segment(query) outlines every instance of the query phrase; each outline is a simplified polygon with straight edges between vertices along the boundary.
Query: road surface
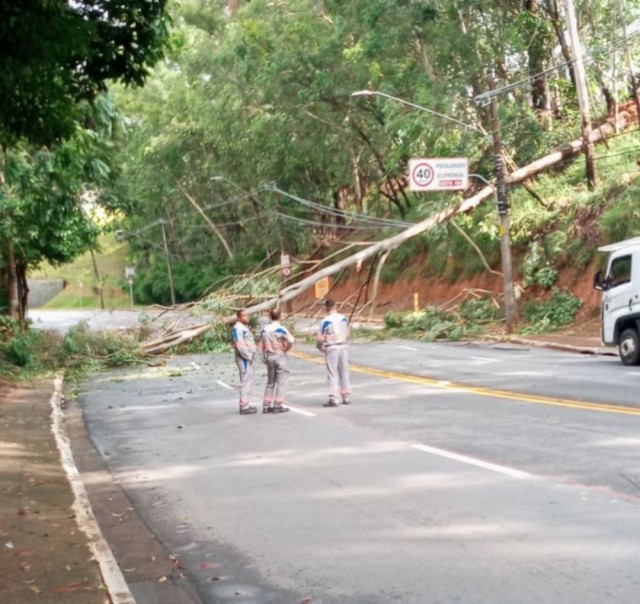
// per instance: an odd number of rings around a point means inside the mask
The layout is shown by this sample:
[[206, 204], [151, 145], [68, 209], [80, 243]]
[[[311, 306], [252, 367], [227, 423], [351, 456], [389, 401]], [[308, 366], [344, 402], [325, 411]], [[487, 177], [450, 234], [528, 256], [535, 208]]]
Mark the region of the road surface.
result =
[[[179, 357], [162, 367], [140, 367], [103, 375], [82, 386], [78, 399], [94, 445], [144, 521], [180, 563], [203, 603], [425, 604], [636, 603], [640, 597], [640, 473], [637, 462], [640, 407], [636, 394], [640, 373], [620, 364], [617, 358], [579, 355], [512, 345], [466, 344], [427, 344], [405, 341], [354, 344], [351, 351], [354, 404], [333, 409], [321, 407], [326, 398], [325, 372], [318, 354], [309, 346], [296, 346], [289, 398], [291, 414], [242, 416], [237, 413], [236, 371], [229, 354]], [[126, 575], [139, 604], [150, 604], [134, 568]], [[261, 367], [254, 397], [258, 404], [265, 373]]]

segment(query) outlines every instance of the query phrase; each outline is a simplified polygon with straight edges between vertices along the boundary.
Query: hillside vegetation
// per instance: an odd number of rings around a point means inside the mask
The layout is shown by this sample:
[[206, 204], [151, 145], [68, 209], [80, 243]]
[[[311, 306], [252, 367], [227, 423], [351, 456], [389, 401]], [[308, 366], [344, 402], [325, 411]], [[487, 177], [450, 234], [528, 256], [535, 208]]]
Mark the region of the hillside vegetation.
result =
[[[91, 253], [87, 252], [72, 262], [55, 267], [45, 263], [29, 274], [31, 279], [62, 279], [67, 283], [63, 291], [45, 305], [46, 309], [68, 309], [72, 308], [101, 309], [101, 301]], [[104, 309], [130, 308], [129, 288], [125, 278], [125, 268], [127, 264], [128, 245], [117, 241], [112, 234], [103, 236], [98, 240], [99, 246], [94, 255], [103, 290]]]

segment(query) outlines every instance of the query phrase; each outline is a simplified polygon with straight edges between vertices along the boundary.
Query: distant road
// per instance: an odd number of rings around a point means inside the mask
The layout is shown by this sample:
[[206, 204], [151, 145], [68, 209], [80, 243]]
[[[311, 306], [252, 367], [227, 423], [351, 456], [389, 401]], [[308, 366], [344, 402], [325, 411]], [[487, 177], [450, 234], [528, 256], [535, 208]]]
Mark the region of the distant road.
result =
[[157, 321], [163, 321], [172, 322], [182, 318], [186, 322], [201, 322], [203, 318], [190, 317], [187, 313], [179, 311], [170, 311], [152, 308], [137, 310], [44, 310], [37, 309], [29, 311], [28, 318], [32, 320], [35, 329], [52, 330], [64, 334], [72, 327], [82, 322], [86, 322], [90, 330], [94, 331], [113, 330], [123, 330], [137, 327], [142, 319], [147, 317]]

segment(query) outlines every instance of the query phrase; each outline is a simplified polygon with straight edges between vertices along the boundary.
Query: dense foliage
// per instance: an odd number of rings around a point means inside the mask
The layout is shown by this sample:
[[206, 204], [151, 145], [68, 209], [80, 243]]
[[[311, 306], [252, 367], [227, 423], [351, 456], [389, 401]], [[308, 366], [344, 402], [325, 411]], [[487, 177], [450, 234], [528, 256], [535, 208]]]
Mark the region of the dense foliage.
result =
[[22, 139], [38, 144], [50, 144], [73, 134], [78, 120], [82, 118], [82, 109], [77, 102], [85, 100], [92, 101], [100, 92], [104, 92], [109, 81], [120, 80], [128, 84], [141, 85], [148, 73], [150, 66], [161, 57], [167, 36], [166, 0], [52, 0], [33, 2], [2, 0], [0, 6], [0, 145], [5, 146]]
[[[175, 51], [139, 94], [118, 93], [118, 99], [131, 121], [131, 133], [123, 150], [128, 168], [126, 179], [137, 207], [125, 225], [134, 234], [160, 218], [168, 222], [170, 256], [176, 267], [179, 298], [191, 300], [229, 275], [253, 269], [257, 264], [276, 265], [283, 250], [299, 260], [324, 253], [335, 240], [377, 240], [429, 215], [459, 198], [446, 193], [415, 194], [406, 190], [406, 162], [409, 157], [468, 156], [472, 171], [492, 180], [493, 159], [492, 128], [486, 102], [494, 95], [498, 102], [502, 136], [509, 172], [580, 136], [580, 123], [563, 13], [555, 1], [496, 2], [355, 0], [219, 1], [189, 0], [174, 8], [178, 39]], [[592, 101], [592, 119], [600, 119], [617, 103], [628, 100], [632, 87], [625, 52], [637, 55], [637, 35], [625, 36], [625, 27], [638, 17], [638, 7], [629, 2], [578, 6]], [[449, 271], [450, 278], [483, 270], [499, 261], [499, 232], [494, 208], [488, 206], [456, 220], [459, 228], [443, 225], [393, 252], [382, 275], [392, 279], [416, 257], [426, 257], [425, 272]], [[559, 241], [549, 241], [541, 220], [571, 222], [577, 213], [546, 204], [544, 195], [529, 183], [528, 188], [511, 190], [515, 247], [529, 261], [523, 277], [528, 283], [552, 287], [555, 276], [553, 264], [568, 248]], [[139, 270], [137, 298], [146, 301], [168, 301], [168, 291], [160, 229], [152, 229], [132, 240]], [[571, 254], [582, 262], [589, 259], [594, 238], [572, 238]], [[605, 180], [593, 196], [607, 197], [614, 183]], [[351, 94], [369, 88], [399, 99]], [[469, 238], [479, 247], [485, 261], [471, 249]], [[597, 216], [607, 209], [605, 203], [595, 203]], [[497, 92], [491, 93], [490, 74], [496, 79]], [[634, 166], [626, 153], [619, 163]], [[577, 186], [585, 176], [576, 170]]]
[[105, 92], [109, 83], [120, 81], [127, 85], [140, 86], [148, 74], [151, 65], [162, 56], [168, 41], [166, 0], [49, 0], [45, 2], [20, 2], [0, 0], [0, 292], [0, 310], [24, 319], [27, 305], [27, 271], [45, 260], [55, 264], [67, 262], [96, 245], [97, 225], [82, 211], [89, 201], [100, 203], [102, 209], [122, 207], [127, 203], [113, 186], [115, 162], [110, 144], [115, 120], [115, 112]]

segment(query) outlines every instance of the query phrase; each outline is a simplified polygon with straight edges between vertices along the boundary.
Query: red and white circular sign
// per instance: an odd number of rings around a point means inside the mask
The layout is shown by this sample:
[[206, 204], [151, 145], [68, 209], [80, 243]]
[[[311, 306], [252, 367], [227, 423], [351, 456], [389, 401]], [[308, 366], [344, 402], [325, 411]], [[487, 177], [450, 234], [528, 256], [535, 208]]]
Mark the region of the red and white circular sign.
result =
[[418, 162], [413, 166], [410, 177], [417, 187], [428, 187], [432, 183], [435, 176], [435, 170], [428, 162]]

